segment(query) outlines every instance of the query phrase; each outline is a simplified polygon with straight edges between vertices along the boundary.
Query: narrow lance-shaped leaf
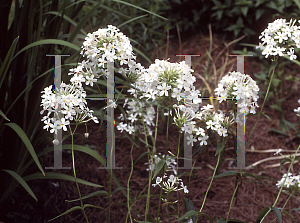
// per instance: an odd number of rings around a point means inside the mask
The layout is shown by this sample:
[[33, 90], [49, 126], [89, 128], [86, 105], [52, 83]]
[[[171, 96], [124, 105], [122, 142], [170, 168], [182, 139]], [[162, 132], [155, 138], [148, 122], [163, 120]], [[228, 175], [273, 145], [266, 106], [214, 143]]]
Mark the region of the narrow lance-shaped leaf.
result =
[[13, 129], [19, 136], [22, 140], [32, 157], [36, 164], [43, 174], [44, 176], [45, 174], [42, 167], [40, 163], [33, 147], [30, 141], [25, 133], [17, 124], [13, 123], [6, 123], [3, 125], [7, 125]]
[[16, 172], [9, 170], [1, 169], [6, 172], [16, 179], [23, 187], [37, 202], [38, 200], [31, 189], [21, 176], [16, 173]]

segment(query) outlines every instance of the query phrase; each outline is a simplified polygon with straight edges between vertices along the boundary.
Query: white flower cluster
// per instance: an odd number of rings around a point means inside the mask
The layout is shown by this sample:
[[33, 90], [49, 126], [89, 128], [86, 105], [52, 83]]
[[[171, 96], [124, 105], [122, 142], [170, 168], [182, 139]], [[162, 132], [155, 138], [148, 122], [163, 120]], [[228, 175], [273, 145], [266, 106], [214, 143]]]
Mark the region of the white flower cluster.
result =
[[[177, 109], [177, 117], [174, 117], [174, 123], [178, 122], [178, 118], [182, 120], [181, 124], [182, 124], [183, 130], [192, 134], [193, 123], [189, 125], [183, 123], [188, 120], [192, 120], [199, 108], [199, 103], [203, 102], [199, 96], [201, 96], [199, 90], [196, 90], [193, 84], [195, 82], [195, 78], [192, 74], [193, 70], [183, 61], [179, 63], [171, 63], [165, 60], [160, 60], [156, 59], [154, 64], [150, 65], [148, 69], [143, 70], [140, 74], [137, 80], [129, 91], [135, 98], [132, 102], [128, 102], [129, 108], [127, 111], [126, 119], [131, 121], [131, 124], [135, 121], [140, 120], [144, 121], [147, 125], [149, 133], [151, 134], [150, 125], [154, 126], [153, 118], [155, 118], [153, 105], [161, 102], [163, 105], [167, 105], [171, 108]], [[128, 131], [128, 129], [131, 125], [125, 124], [122, 121], [117, 128], [121, 131], [125, 130], [129, 132], [129, 133], [134, 131]], [[188, 136], [188, 144], [192, 144], [196, 141], [192, 136]], [[204, 130], [201, 131], [203, 137], [205, 137]], [[124, 120], [123, 115], [120, 120]], [[183, 116], [179, 116], [182, 112]], [[186, 118], [182, 119], [184, 115]]]
[[[122, 105], [124, 108], [127, 103], [128, 107], [126, 111], [126, 119], [128, 120], [128, 124], [126, 123], [121, 122], [117, 125], [117, 129], [122, 132], [124, 131], [124, 130], [130, 134], [132, 134], [138, 128], [138, 124], [141, 120], [142, 121], [147, 124], [147, 129], [149, 134], [152, 135], [152, 131], [150, 127], [150, 126], [154, 126], [154, 124], [153, 120], [155, 117], [155, 112], [154, 108], [149, 102], [145, 101], [130, 100], [126, 99], [126, 104]], [[119, 115], [119, 119], [123, 121], [125, 120], [123, 114]]]
[[[42, 97], [41, 105], [43, 108], [41, 112], [42, 115], [45, 111], [49, 112], [42, 119], [45, 125], [43, 128], [47, 130], [47, 132], [50, 127], [50, 133], [54, 133], [57, 134], [57, 130], [60, 129], [67, 131], [67, 126], [71, 123], [69, 122], [73, 120], [80, 123], [85, 122], [92, 120], [96, 123], [99, 123], [98, 119], [91, 114], [94, 112], [87, 107], [87, 103], [85, 99], [86, 94], [84, 90], [80, 85], [74, 84], [66, 84], [62, 82], [59, 89], [57, 87], [54, 93], [52, 89], [52, 85], [44, 89]], [[62, 118], [58, 120], [59, 114], [56, 114], [56, 107], [61, 107]]]
[[[296, 191], [300, 189], [300, 175], [294, 176], [293, 176], [291, 172], [290, 174], [289, 172], [288, 177], [287, 174], [284, 174], [282, 178], [282, 179], [275, 185], [279, 188], [283, 186], [286, 187], [286, 188], [295, 189]], [[283, 183], [286, 177], [287, 176], [287, 178], [284, 184], [284, 186]]]
[[151, 64], [149, 68], [144, 71], [137, 81], [137, 88], [142, 92], [143, 92], [140, 98], [152, 99], [153, 102], [157, 97], [167, 97], [169, 100], [170, 96], [177, 100], [177, 102], [190, 101], [194, 104], [198, 104], [201, 103], [201, 99], [197, 96], [201, 96], [199, 91], [194, 89], [196, 88], [193, 85], [196, 79], [192, 74], [193, 70], [183, 61], [179, 63], [171, 63], [165, 60], [156, 59], [154, 64]]
[[[151, 185], [154, 187], [158, 185], [163, 188], [166, 192], [167, 193], [174, 191], [180, 190], [184, 189], [184, 192], [187, 193], [189, 192], [186, 186], [184, 186], [183, 182], [179, 182], [181, 183], [181, 188], [178, 188], [179, 181], [182, 181], [182, 179], [178, 178], [177, 175], [176, 165], [177, 163], [174, 158], [168, 155], [166, 155], [166, 164], [167, 168], [166, 171], [172, 171], [175, 173], [169, 175], [169, 179], [166, 182], [162, 179], [167, 177], [166, 172], [163, 177], [157, 177], [156, 179], [156, 183]], [[156, 167], [160, 160], [165, 158], [165, 155], [161, 155], [159, 152], [159, 156], [155, 155], [151, 158], [153, 158], [153, 162], [151, 165], [151, 159], [146, 163], [144, 164], [149, 166], [150, 167], [145, 170], [150, 171], [148, 170], [155, 171]], [[162, 185], [160, 184], [162, 181]]]
[[298, 58], [294, 53], [294, 45], [298, 48], [300, 47], [300, 31], [299, 26], [295, 25], [296, 20], [290, 20], [290, 22], [286, 22], [286, 19], [277, 19], [273, 22], [268, 24], [268, 27], [263, 31], [259, 37], [263, 41], [256, 48], [263, 50], [262, 55], [265, 55], [265, 59], [270, 55], [275, 56], [277, 55], [281, 57], [285, 55], [289, 55], [291, 60]]
[[227, 75], [223, 77], [215, 90], [218, 99], [220, 103], [227, 98], [231, 98], [235, 97], [237, 100], [242, 99], [242, 103], [239, 103], [238, 106], [240, 108], [240, 112], [248, 114], [249, 112], [249, 106], [250, 108], [250, 113], [256, 114], [255, 107], [259, 107], [257, 103], [257, 99], [259, 98], [258, 94], [259, 88], [254, 80], [248, 75], [242, 74], [238, 72], [233, 71], [228, 73]]
[[[224, 137], [228, 136], [227, 132], [227, 128], [232, 124], [234, 123], [234, 117], [232, 112], [231, 115], [231, 120], [230, 117], [226, 117], [224, 113], [220, 110], [217, 111], [219, 112], [215, 112], [213, 108], [213, 105], [207, 104], [206, 106], [202, 106], [200, 112], [196, 114], [199, 119], [204, 121], [206, 125], [206, 129], [210, 129], [217, 132], [219, 136]], [[200, 145], [207, 145], [206, 139], [202, 139]]]
[[88, 33], [88, 34], [83, 43], [82, 48], [81, 54], [85, 56], [92, 62], [100, 67], [104, 67], [104, 64], [108, 62], [108, 61], [113, 62], [116, 60], [120, 61], [120, 65], [127, 64], [136, 57], [133, 54], [132, 47], [129, 40], [119, 29], [109, 24], [107, 29], [99, 29], [92, 33]]
[[99, 77], [104, 74], [106, 76], [108, 75], [108, 71], [106, 67], [107, 62], [111, 62], [118, 61], [120, 65], [128, 65], [129, 68], [120, 68], [120, 73], [129, 73], [139, 74], [144, 68], [140, 64], [135, 62], [136, 57], [134, 55], [132, 50], [132, 46], [128, 38], [117, 28], [109, 24], [107, 29], [99, 29], [93, 33], [89, 33], [83, 42], [81, 54], [88, 59], [84, 60], [75, 68], [70, 69], [69, 75], [73, 75], [70, 82], [83, 82], [87, 85], [93, 86], [93, 83], [96, 82]]
[[[159, 156], [155, 154], [154, 156], [153, 154], [153, 162], [151, 166], [151, 160], [150, 158], [149, 162], [145, 163], [145, 165], [149, 165], [149, 168], [145, 169], [148, 171], [150, 170], [155, 171], [155, 169], [157, 165], [161, 159], [160, 157], [162, 157], [163, 160], [165, 156], [166, 155], [161, 155], [161, 153], [157, 153], [159, 154]], [[167, 155], [166, 156], [166, 160], [167, 170], [165, 171], [173, 171], [176, 176], [177, 174], [177, 172], [175, 166], [177, 163], [171, 156]]]
[[[299, 115], [300, 117], [300, 107], [296, 108], [298, 109], [294, 109], [294, 112], [296, 112], [298, 117]], [[300, 99], [299, 98], [298, 103], [300, 103]]]

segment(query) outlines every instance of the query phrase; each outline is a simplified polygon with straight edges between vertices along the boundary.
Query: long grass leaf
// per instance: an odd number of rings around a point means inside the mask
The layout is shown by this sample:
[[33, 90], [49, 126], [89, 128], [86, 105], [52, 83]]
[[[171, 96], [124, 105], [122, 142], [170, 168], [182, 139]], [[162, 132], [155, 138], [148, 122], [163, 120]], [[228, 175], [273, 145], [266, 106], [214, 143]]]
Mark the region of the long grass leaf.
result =
[[10, 49], [9, 49], [3, 62], [1, 65], [0, 70], [0, 89], [4, 80], [8, 69], [11, 63], [12, 59], [17, 43], [19, 39], [19, 37], [17, 37], [13, 42], [11, 45]]
[[139, 19], [145, 17], [149, 15], [142, 15], [137, 17], [136, 17], [129, 20], [123, 23], [116, 27], [118, 27], [119, 28], [131, 22]]
[[[77, 23], [68, 16], [67, 15], [63, 15], [63, 18], [71, 24], [76, 27], [77, 25]], [[54, 11], [49, 11], [51, 12], [47, 12], [43, 14], [52, 14], [57, 16], [61, 16], [61, 13]], [[83, 33], [82, 34], [86, 36], [88, 34], [82, 29], [79, 30]]]
[[0, 114], [5, 120], [10, 121], [2, 111], [0, 108]]
[[111, 1], [117, 2], [133, 7], [146, 12], [153, 15], [165, 20], [169, 20], [168, 19], [161, 16], [155, 13], [142, 8], [138, 6], [134, 5], [130, 3], [119, 0], [113, 0]]
[[19, 136], [22, 140], [32, 157], [36, 164], [43, 174], [44, 176], [45, 174], [42, 167], [40, 163], [33, 147], [26, 134], [25, 133], [17, 124], [13, 123], [7, 123], [3, 124], [6, 125], [12, 128]]
[[80, 51], [80, 47], [79, 47], [74, 44], [63, 40], [51, 39], [46, 39], [44, 40], [40, 40], [32, 43], [28, 45], [19, 51], [13, 58], [14, 59], [16, 57], [21, 53], [28, 49], [33, 47], [42, 45], [47, 44], [53, 44], [62, 45], [73, 49], [77, 51]]
[[80, 206], [76, 206], [74, 207], [73, 207], [70, 209], [59, 215], [58, 216], [47, 221], [48, 222], [52, 221], [64, 215], [73, 211], [81, 209], [81, 207]]
[[[72, 176], [60, 173], [52, 172], [46, 172], [44, 177], [41, 173], [38, 172], [24, 177], [22, 178], [26, 181], [27, 181], [39, 179], [50, 179], [63, 180], [75, 182], [75, 180], [74, 176]], [[103, 186], [93, 183], [83, 180], [79, 178], [76, 178], [78, 183], [79, 183], [90, 186], [95, 187], [103, 187]]]
[[11, 170], [7, 170], [3, 169], [1, 170], [6, 172], [16, 179], [23, 187], [37, 202], [38, 200], [31, 189], [21, 176], [15, 172]]

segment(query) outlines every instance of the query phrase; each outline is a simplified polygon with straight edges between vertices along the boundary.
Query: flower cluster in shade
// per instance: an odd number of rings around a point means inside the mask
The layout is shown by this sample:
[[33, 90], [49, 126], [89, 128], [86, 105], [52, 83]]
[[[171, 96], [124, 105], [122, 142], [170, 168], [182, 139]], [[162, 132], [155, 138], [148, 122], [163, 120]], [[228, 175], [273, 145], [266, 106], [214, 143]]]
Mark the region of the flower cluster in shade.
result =
[[300, 48], [300, 30], [299, 26], [295, 25], [296, 21], [291, 19], [290, 22], [286, 22], [286, 19], [277, 19], [273, 22], [268, 24], [268, 27], [263, 31], [259, 37], [262, 42], [256, 48], [262, 49], [262, 55], [265, 55], [266, 59], [269, 55], [274, 56], [280, 56], [280, 57], [288, 55], [290, 58], [290, 60], [296, 59], [298, 57], [294, 53], [294, 47]]
[[[62, 129], [67, 132], [67, 127], [70, 123], [70, 121], [74, 121], [80, 123], [87, 122], [92, 120], [96, 123], [99, 123], [98, 119], [93, 116], [93, 111], [87, 107], [87, 103], [85, 99], [86, 93], [83, 88], [79, 85], [75, 83], [69, 84], [62, 83], [60, 84], [60, 88], [56, 88], [55, 91], [51, 88], [54, 87], [51, 85], [45, 88], [42, 92], [42, 100], [41, 104], [42, 108], [41, 114], [47, 113], [42, 119], [45, 125], [42, 127], [48, 131], [50, 127], [50, 133], [57, 134], [57, 130]], [[61, 114], [58, 113], [59, 109]]]
[[[181, 179], [177, 177], [177, 171], [175, 167], [177, 163], [174, 158], [168, 155], [161, 155], [159, 152], [159, 155], [153, 155], [152, 160], [153, 158], [153, 163], [151, 159], [150, 158], [149, 162], [145, 163], [145, 165], [148, 165], [147, 171], [152, 170], [150, 171], [155, 171], [159, 162], [163, 159], [166, 159], [166, 172], [169, 171], [173, 171], [174, 174], [170, 174], [169, 176], [165, 173], [163, 177], [161, 177], [157, 176], [154, 184], [151, 185], [154, 187], [158, 185], [158, 186], [162, 187], [163, 190], [165, 190], [165, 193], [169, 193], [173, 191], [175, 191], [184, 190], [184, 194], [189, 192], [187, 188], [188, 187], [183, 184], [182, 179]], [[164, 181], [165, 178], [169, 178], [165, 180]], [[179, 186], [179, 182], [180, 184], [180, 189]]]
[[71, 82], [75, 81], [84, 83], [87, 85], [93, 86], [93, 83], [97, 81], [100, 76], [105, 75], [105, 76], [109, 75], [107, 67], [107, 62], [117, 62], [121, 66], [126, 65], [126, 68], [122, 67], [120, 68], [120, 72], [126, 75], [135, 74], [140, 73], [143, 68], [140, 63], [135, 62], [136, 57], [134, 55], [130, 41], [119, 29], [112, 25], [108, 25], [108, 27], [104, 29], [99, 29], [92, 33], [88, 33], [88, 34], [83, 43], [81, 53], [85, 59], [75, 68], [70, 69], [69, 75], [73, 75]]
[[[283, 186], [283, 187], [288, 188], [288, 189], [290, 192], [294, 192], [296, 193], [300, 192], [300, 175], [295, 176], [294, 177], [292, 173], [288, 173], [288, 177], [285, 173], [282, 178], [282, 179], [277, 182], [276, 186], [279, 188]], [[286, 180], [284, 179], [286, 178]], [[285, 183], [284, 181], [285, 180]]]
[[238, 106], [240, 112], [248, 114], [249, 113], [256, 114], [255, 108], [258, 107], [257, 100], [259, 98], [258, 94], [259, 88], [254, 80], [248, 75], [233, 71], [228, 73], [227, 75], [223, 77], [215, 90], [215, 93], [220, 103], [228, 98], [234, 98], [242, 102], [238, 102]]
[[[152, 134], [151, 126], [154, 126], [155, 111], [153, 106], [160, 104], [171, 112], [165, 115], [172, 115], [172, 110], [174, 115], [174, 124], [184, 131], [192, 134], [191, 129], [194, 122], [190, 123], [187, 122], [196, 117], [196, 113], [199, 109], [199, 105], [202, 101], [200, 97], [201, 95], [198, 89], [197, 91], [194, 85], [195, 78], [192, 74], [193, 70], [183, 61], [179, 63], [172, 63], [166, 60], [157, 60], [147, 69], [144, 69], [138, 77], [135, 83], [132, 84], [132, 88], [128, 90], [133, 96], [133, 98], [126, 101], [128, 108], [126, 111], [126, 118], [123, 114], [119, 117], [122, 121], [117, 127], [118, 130], [122, 131], [124, 130], [131, 133], [138, 129], [142, 129], [138, 122], [144, 122], [147, 126], [148, 133]], [[189, 144], [193, 144], [195, 140], [193, 136], [188, 136]], [[197, 132], [201, 132], [203, 137], [205, 137], [204, 130], [201, 129]]]
[[[298, 114], [296, 115], [300, 117], [300, 107], [296, 108], [298, 109], [294, 109], [294, 113], [295, 112]], [[299, 98], [298, 103], [300, 103], [300, 99]]]

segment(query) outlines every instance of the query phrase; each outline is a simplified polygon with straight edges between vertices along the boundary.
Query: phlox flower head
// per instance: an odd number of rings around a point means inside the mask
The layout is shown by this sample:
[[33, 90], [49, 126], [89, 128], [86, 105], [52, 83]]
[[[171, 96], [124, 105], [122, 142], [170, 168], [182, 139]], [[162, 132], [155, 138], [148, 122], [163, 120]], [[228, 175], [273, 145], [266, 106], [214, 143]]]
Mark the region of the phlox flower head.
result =
[[254, 80], [248, 75], [233, 71], [228, 73], [227, 75], [223, 77], [215, 90], [215, 94], [216, 94], [220, 103], [227, 98], [236, 98], [238, 101], [238, 107], [240, 108], [240, 112], [248, 114], [249, 113], [256, 114], [255, 108], [258, 107], [257, 100], [259, 98], [258, 94], [259, 88]]
[[290, 57], [290, 60], [296, 59], [298, 57], [294, 53], [294, 47], [300, 48], [300, 30], [299, 26], [295, 25], [296, 20], [293, 21], [292, 18], [289, 23], [284, 19], [280, 18], [271, 23], [269, 23], [267, 28], [263, 31], [259, 37], [262, 42], [256, 48], [262, 49], [262, 55], [265, 55], [266, 59], [269, 55], [274, 56], [279, 56], [281, 57], [287, 55]]
[[[98, 119], [92, 115], [93, 111], [87, 107], [87, 103], [85, 99], [86, 94], [84, 90], [80, 85], [74, 84], [66, 84], [62, 82], [60, 88], [56, 88], [56, 93], [52, 89], [52, 85], [45, 88], [42, 92], [42, 100], [41, 104], [42, 108], [41, 114], [47, 113], [42, 119], [45, 125], [44, 128], [48, 131], [50, 127], [50, 133], [54, 133], [57, 134], [57, 130], [62, 129], [67, 132], [67, 127], [70, 123], [70, 121], [74, 121], [79, 123], [86, 122], [92, 120], [96, 123], [99, 123]], [[61, 114], [58, 114], [57, 108], [61, 108], [60, 109]]]

